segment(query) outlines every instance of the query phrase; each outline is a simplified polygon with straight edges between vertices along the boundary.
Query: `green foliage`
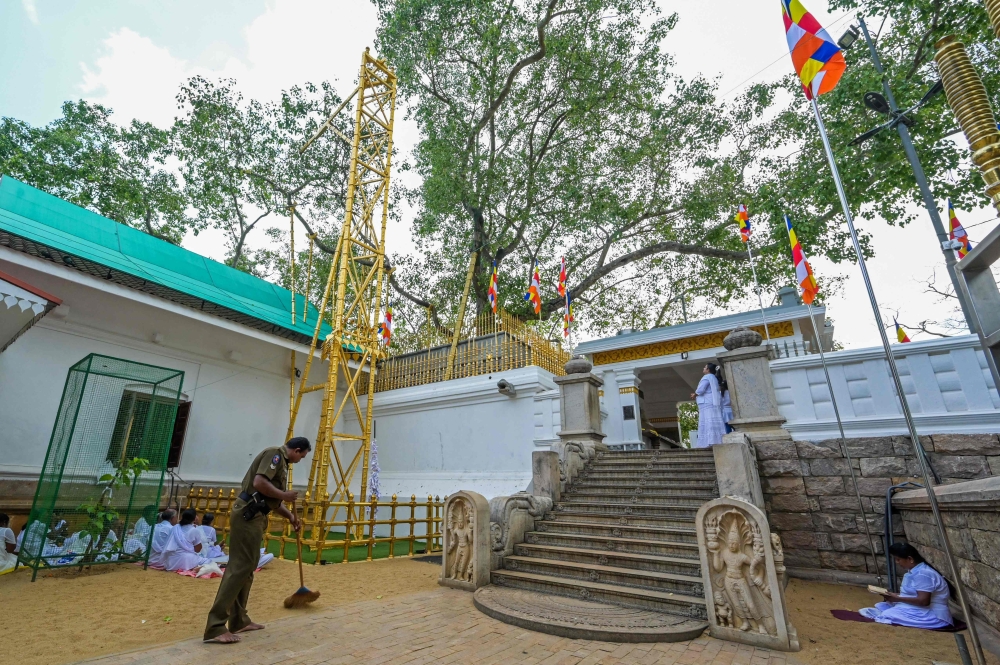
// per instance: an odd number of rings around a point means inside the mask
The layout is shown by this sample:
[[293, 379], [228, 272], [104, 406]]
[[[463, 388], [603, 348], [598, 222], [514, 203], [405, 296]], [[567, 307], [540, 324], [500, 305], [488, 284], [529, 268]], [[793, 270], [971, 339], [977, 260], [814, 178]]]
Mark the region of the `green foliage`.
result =
[[61, 117], [44, 126], [36, 127], [10, 117], [0, 118], [0, 173], [4, 173], [112, 219], [174, 243], [179, 243], [186, 231], [199, 228], [197, 221], [186, 214], [187, 202], [176, 176], [165, 164], [171, 153], [171, 132], [136, 120], [123, 127], [112, 123], [110, 109], [82, 101], [64, 103]]
[[[120, 513], [109, 505], [114, 492], [130, 487], [137, 481], [141, 474], [149, 469], [149, 460], [142, 458], [130, 458], [122, 461], [113, 474], [104, 474], [98, 479], [98, 483], [104, 483], [105, 487], [99, 498], [94, 501], [81, 504], [79, 508], [88, 518], [80, 529], [82, 536], [89, 535], [88, 553], [92, 551], [101, 551], [102, 542], [112, 528], [120, 519]], [[124, 537], [120, 537], [114, 547], [120, 549], [124, 543]]]
[[681, 441], [683, 445], [688, 446], [690, 432], [698, 429], [698, 408], [696, 402], [682, 402], [677, 404], [678, 418], [681, 434]]

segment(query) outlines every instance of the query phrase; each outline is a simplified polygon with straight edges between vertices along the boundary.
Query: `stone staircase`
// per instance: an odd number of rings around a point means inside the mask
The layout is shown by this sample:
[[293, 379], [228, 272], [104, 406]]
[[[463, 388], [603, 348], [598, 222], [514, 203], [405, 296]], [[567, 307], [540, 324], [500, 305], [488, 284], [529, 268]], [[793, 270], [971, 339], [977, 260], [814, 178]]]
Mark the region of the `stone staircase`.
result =
[[[535, 531], [526, 534], [524, 543], [515, 546], [515, 554], [505, 557], [502, 569], [492, 572], [492, 588], [521, 590], [540, 603], [539, 595], [584, 601], [598, 606], [583, 614], [599, 618], [603, 615], [621, 618], [623, 610], [629, 617], [629, 634], [645, 635], [645, 639], [633, 641], [665, 641], [691, 639], [705, 628], [706, 613], [694, 519], [700, 505], [718, 496], [713, 456], [711, 450], [652, 450], [602, 453], [583, 470], [544, 519], [535, 521]], [[559, 620], [549, 608], [538, 621], [512, 621], [496, 608], [486, 609], [481, 601], [488, 595], [499, 596], [497, 591], [476, 595], [477, 607], [497, 618], [526, 627], [567, 636], [597, 638], [574, 618]], [[581, 630], [553, 629], [552, 623], [577, 625]], [[568, 606], [569, 614], [580, 614], [579, 603]], [[642, 627], [656, 625], [654, 638]], [[543, 604], [551, 608], [559, 603], [550, 597]], [[532, 614], [521, 604], [520, 613]], [[622, 641], [622, 634], [607, 639]]]

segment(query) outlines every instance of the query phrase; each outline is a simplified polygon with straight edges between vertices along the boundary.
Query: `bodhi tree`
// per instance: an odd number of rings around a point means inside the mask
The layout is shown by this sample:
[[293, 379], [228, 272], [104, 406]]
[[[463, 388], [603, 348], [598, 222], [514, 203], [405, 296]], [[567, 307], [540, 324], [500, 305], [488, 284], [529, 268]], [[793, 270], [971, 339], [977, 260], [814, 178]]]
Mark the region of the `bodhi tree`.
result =
[[165, 164], [171, 155], [171, 132], [134, 119], [123, 127], [112, 122], [112, 111], [106, 107], [81, 100], [63, 104], [61, 117], [44, 126], [35, 127], [23, 121], [8, 117], [0, 118], [0, 172], [98, 213], [104, 216], [178, 245], [188, 229], [198, 230], [197, 222], [186, 213], [188, 203], [176, 176]]
[[[495, 261], [501, 273], [501, 301], [516, 312], [534, 260], [543, 268], [544, 315], [559, 310], [563, 301], [554, 293], [555, 265], [565, 255], [571, 271], [570, 287], [578, 302], [591, 298], [615, 308], [607, 288], [623, 281], [637, 281], [659, 271], [695, 289], [700, 275], [726, 273], [748, 256], [731, 230], [733, 210], [719, 211], [709, 192], [701, 191], [691, 179], [720, 167], [714, 156], [730, 122], [705, 80], [684, 81], [670, 72], [671, 61], [658, 47], [677, 20], [675, 15], [660, 17], [653, 3], [645, 0], [523, 2], [426, 0], [379, 0], [379, 48], [397, 70], [402, 94], [422, 132], [413, 159], [423, 183], [410, 194], [418, 210], [414, 230], [424, 264], [420, 274], [434, 279], [409, 283], [426, 289], [431, 301], [453, 305], [460, 290], [470, 251], [479, 251], [474, 290], [479, 309], [485, 308], [488, 276]], [[724, 287], [711, 296], [725, 299]]]

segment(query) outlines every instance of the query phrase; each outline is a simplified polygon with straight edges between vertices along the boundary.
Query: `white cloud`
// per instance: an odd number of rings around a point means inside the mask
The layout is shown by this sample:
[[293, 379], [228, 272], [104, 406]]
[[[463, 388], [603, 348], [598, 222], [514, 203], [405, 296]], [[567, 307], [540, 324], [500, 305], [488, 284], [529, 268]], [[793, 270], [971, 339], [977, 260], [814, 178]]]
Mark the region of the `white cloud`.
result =
[[22, 5], [26, 14], [31, 22], [36, 25], [39, 24], [39, 19], [37, 11], [36, 0], [22, 0]]

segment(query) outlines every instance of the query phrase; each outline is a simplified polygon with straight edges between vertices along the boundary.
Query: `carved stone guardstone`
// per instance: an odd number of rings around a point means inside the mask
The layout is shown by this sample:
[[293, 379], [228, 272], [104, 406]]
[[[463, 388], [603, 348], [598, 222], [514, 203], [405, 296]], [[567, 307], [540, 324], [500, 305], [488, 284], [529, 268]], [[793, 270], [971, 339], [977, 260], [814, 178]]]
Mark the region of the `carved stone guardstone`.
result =
[[560, 387], [560, 430], [557, 434], [561, 441], [551, 447], [559, 456], [560, 492], [566, 487], [586, 464], [599, 453], [609, 449], [603, 442], [605, 435], [601, 428], [601, 412], [599, 390], [604, 381], [591, 373], [593, 365], [585, 358], [576, 356], [565, 365], [566, 376], [554, 377], [553, 381]]
[[460, 491], [449, 496], [444, 506], [442, 573], [439, 581], [441, 585], [473, 591], [479, 587], [488, 585], [490, 581], [490, 505], [482, 495], [469, 491]]
[[783, 651], [798, 651], [800, 647], [796, 630], [789, 622], [782, 581], [784, 573], [783, 552], [779, 536], [771, 534], [764, 512], [749, 502], [731, 497], [724, 497], [704, 504], [697, 513], [696, 523], [710, 634], [715, 638]]

